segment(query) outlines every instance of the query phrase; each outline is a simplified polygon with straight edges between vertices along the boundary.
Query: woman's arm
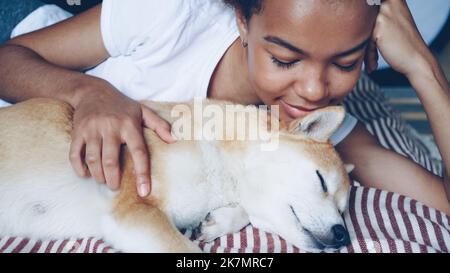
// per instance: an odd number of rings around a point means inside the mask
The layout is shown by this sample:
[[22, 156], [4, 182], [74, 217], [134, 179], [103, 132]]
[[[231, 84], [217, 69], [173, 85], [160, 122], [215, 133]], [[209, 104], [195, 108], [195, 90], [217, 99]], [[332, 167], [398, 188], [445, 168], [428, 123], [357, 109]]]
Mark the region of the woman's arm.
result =
[[[450, 170], [450, 101], [450, 91], [448, 83], [440, 67], [420, 35], [405, 0], [387, 0], [382, 3], [373, 34], [373, 42], [367, 53], [366, 60], [368, 71], [373, 71], [377, 66], [377, 47], [385, 59], [395, 70], [405, 75], [409, 79], [424, 107], [429, 119], [438, 147], [443, 159], [446, 170]], [[446, 188], [450, 188], [446, 178], [442, 179], [432, 174], [417, 164], [391, 151], [382, 148], [372, 136], [362, 126], [358, 126], [353, 133], [336, 148], [346, 162], [355, 164], [354, 177], [364, 185], [400, 193], [420, 201], [427, 205], [438, 209], [450, 215], [450, 204], [446, 192]], [[444, 177], [448, 176], [447, 172]]]
[[103, 44], [100, 32], [100, 13], [101, 7], [97, 6], [85, 13], [44, 29], [20, 36], [9, 41], [0, 48], [0, 97], [11, 102], [17, 102], [35, 97], [43, 97], [54, 98], [70, 103], [74, 108], [77, 104], [85, 87], [93, 85], [100, 87], [102, 81], [79, 72], [80, 71], [96, 65], [105, 60], [109, 56]]
[[[412, 17], [405, 0], [387, 0], [382, 3], [373, 34], [373, 39], [376, 45], [387, 62], [397, 71], [404, 74], [409, 80], [412, 86], [416, 91], [418, 96], [422, 103], [431, 125], [432, 130], [438, 147], [444, 162], [445, 170], [450, 170], [450, 90], [448, 82], [438, 63], [423, 40]], [[373, 51], [367, 54], [373, 56], [368, 58], [372, 66], [375, 62], [373, 60], [376, 55]], [[447, 189], [450, 188], [448, 179], [443, 179]], [[450, 197], [450, 192], [446, 194]], [[448, 177], [447, 173], [444, 177]]]
[[417, 72], [409, 74], [408, 77], [411, 83], [424, 107], [426, 113], [437, 145], [443, 160], [444, 166], [444, 174], [445, 192], [446, 192], [449, 204], [450, 204], [450, 183], [447, 170], [450, 170], [450, 88], [445, 76], [436, 60], [431, 55], [430, 58], [426, 60], [422, 67], [418, 66]]
[[450, 215], [450, 208], [441, 179], [407, 158], [387, 149], [383, 148], [371, 134], [359, 123], [352, 133], [340, 143], [336, 147], [344, 162], [356, 165], [351, 175], [354, 179], [366, 186], [385, 190], [398, 193], [407, 196]]
[[81, 176], [92, 175], [99, 183], [107, 183], [110, 188], [117, 189], [120, 183], [119, 152], [121, 144], [127, 144], [134, 162], [138, 191], [144, 197], [150, 192], [150, 168], [149, 157], [142, 131], [142, 125], [152, 129], [165, 141], [173, 142], [169, 124], [143, 105], [126, 97], [113, 86], [104, 80], [81, 73], [80, 71], [95, 66], [110, 57], [104, 45], [100, 29], [101, 4], [84, 13], [52, 26], [13, 39], [0, 48], [0, 98], [13, 102], [17, 102], [37, 97], [53, 98], [69, 103], [74, 109], [72, 139], [69, 158], [75, 171]]

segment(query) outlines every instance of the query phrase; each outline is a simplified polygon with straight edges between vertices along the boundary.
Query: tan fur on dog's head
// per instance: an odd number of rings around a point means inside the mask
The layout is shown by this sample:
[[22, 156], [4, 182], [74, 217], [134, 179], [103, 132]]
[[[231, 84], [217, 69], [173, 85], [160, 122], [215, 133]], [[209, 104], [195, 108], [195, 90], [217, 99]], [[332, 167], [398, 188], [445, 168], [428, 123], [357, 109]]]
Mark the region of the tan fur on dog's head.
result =
[[252, 156], [258, 160], [248, 160], [249, 164], [246, 167], [249, 173], [249, 180], [242, 184], [242, 202], [250, 217], [251, 222], [257, 227], [279, 234], [288, 241], [304, 249], [314, 249], [326, 247], [339, 247], [334, 238], [334, 227], [345, 227], [341, 214], [346, 210], [350, 186], [348, 172], [352, 169], [350, 165], [344, 165], [329, 139], [342, 123], [345, 117], [345, 110], [341, 107], [329, 107], [314, 112], [304, 118], [295, 120], [280, 129], [279, 144], [277, 151], [264, 153], [254, 150]]

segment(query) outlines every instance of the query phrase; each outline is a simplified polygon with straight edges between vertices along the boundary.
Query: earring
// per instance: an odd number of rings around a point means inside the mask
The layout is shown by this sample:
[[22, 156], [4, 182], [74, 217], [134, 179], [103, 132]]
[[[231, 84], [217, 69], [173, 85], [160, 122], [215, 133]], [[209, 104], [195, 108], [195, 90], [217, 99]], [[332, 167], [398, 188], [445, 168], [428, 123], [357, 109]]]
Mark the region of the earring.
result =
[[242, 41], [242, 45], [245, 49], [246, 48], [248, 47], [248, 43], [246, 41]]

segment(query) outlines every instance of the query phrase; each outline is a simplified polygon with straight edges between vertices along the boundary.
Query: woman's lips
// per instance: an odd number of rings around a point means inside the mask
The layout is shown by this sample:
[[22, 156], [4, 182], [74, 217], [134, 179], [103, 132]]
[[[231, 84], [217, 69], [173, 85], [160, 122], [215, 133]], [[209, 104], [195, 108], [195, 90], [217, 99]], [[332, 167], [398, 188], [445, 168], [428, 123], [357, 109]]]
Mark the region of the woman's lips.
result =
[[306, 116], [307, 115], [317, 109], [309, 109], [298, 106], [295, 106], [287, 103], [282, 100], [280, 100], [283, 107], [285, 111], [290, 117], [294, 119]]

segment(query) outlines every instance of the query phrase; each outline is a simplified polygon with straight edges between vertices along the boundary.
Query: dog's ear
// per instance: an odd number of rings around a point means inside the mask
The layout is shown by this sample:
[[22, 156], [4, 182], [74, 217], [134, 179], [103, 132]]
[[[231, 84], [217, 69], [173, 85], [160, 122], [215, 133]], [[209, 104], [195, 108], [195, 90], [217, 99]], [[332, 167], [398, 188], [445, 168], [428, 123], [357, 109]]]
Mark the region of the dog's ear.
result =
[[311, 113], [303, 118], [297, 119], [291, 122], [288, 128], [288, 132], [292, 134], [301, 134], [307, 137], [320, 142], [326, 142], [337, 130], [344, 120], [345, 116], [345, 108], [338, 106], [333, 106], [315, 111]]
[[344, 166], [346, 170], [346, 171], [349, 175], [354, 169], [356, 167], [352, 164], [344, 164]]

